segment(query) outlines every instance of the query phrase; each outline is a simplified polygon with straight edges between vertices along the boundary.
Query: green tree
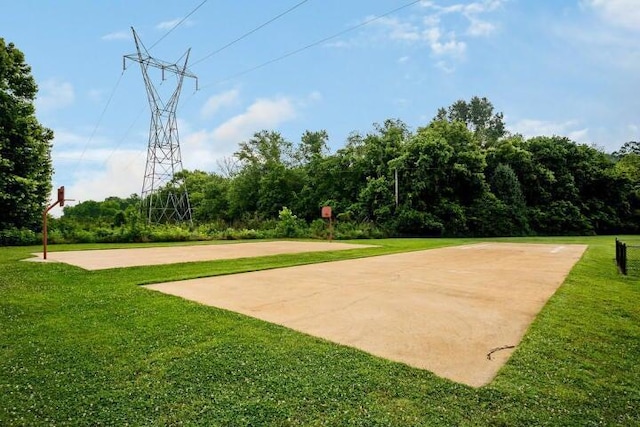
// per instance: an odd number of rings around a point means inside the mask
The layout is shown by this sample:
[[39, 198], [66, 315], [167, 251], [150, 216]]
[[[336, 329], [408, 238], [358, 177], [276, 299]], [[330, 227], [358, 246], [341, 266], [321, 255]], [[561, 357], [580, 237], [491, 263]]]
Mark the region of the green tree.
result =
[[395, 209], [394, 185], [395, 181], [395, 169], [394, 160], [401, 156], [407, 142], [412, 135], [406, 124], [399, 120], [388, 119], [381, 124], [374, 124], [374, 131], [367, 134], [363, 137], [352, 135], [351, 169], [358, 174], [355, 181], [359, 188], [354, 188], [351, 196], [357, 195], [356, 202], [350, 208], [356, 215], [358, 219], [384, 224], [391, 220]]
[[191, 171], [183, 170], [176, 174], [176, 178], [183, 179], [189, 194], [189, 198], [192, 211], [193, 220], [197, 222], [202, 222], [216, 220], [224, 220], [228, 219], [228, 191], [230, 179], [219, 175], [198, 170]]
[[[417, 227], [416, 232], [432, 234], [462, 235], [468, 231], [467, 215], [475, 200], [489, 190], [483, 173], [486, 166], [485, 156], [470, 130], [460, 121], [451, 122], [436, 120], [426, 127], [418, 129], [417, 133], [408, 140], [399, 156], [389, 163], [393, 168], [398, 170], [399, 182], [400, 204], [395, 221], [394, 228], [401, 232], [411, 234], [411, 227]], [[426, 221], [424, 226], [419, 226], [418, 221]]]
[[493, 194], [497, 197], [498, 201], [505, 205], [497, 208], [503, 211], [498, 215], [493, 215], [493, 218], [488, 218], [490, 224], [498, 226], [491, 234], [498, 235], [521, 235], [529, 233], [526, 205], [524, 197], [518, 177], [509, 165], [499, 164], [495, 170], [491, 178], [490, 183]]
[[329, 164], [328, 135], [326, 131], [307, 131], [302, 136], [296, 151], [295, 156], [299, 164], [298, 174], [301, 178], [302, 187], [298, 193], [293, 206], [294, 210], [307, 220], [311, 221], [319, 216], [319, 210], [326, 201], [332, 198], [333, 178], [332, 169]]
[[282, 206], [292, 206], [296, 195], [302, 187], [301, 181], [296, 169], [293, 144], [285, 139], [277, 132], [264, 130], [254, 134], [252, 138], [247, 141], [240, 143], [239, 149], [234, 155], [238, 160], [241, 166], [240, 172], [235, 176], [229, 192], [229, 203], [231, 214], [235, 219], [247, 214], [255, 214], [263, 218], [276, 218]]
[[72, 206], [65, 206], [63, 210], [63, 215], [61, 221], [64, 225], [70, 228], [79, 227], [86, 229], [107, 226], [121, 226], [124, 222], [125, 217], [124, 213], [130, 207], [139, 208], [140, 203], [140, 199], [137, 194], [133, 194], [125, 199], [117, 197], [109, 197], [100, 202], [91, 200], [85, 201]]
[[640, 155], [640, 142], [636, 141], [628, 141], [616, 152], [613, 153], [613, 156], [617, 158], [621, 158], [628, 154], [633, 154]]
[[50, 152], [53, 132], [40, 124], [36, 118], [34, 103], [37, 93], [37, 86], [22, 52], [11, 43], [7, 44], [0, 37], [0, 206], [0, 229], [17, 228], [38, 229], [44, 207], [51, 190], [52, 165]]
[[452, 122], [459, 121], [463, 123], [473, 132], [479, 143], [483, 146], [487, 146], [493, 144], [500, 138], [506, 135], [506, 130], [502, 112], [494, 113], [493, 104], [485, 97], [480, 98], [474, 95], [469, 102], [462, 100], [457, 101], [447, 108], [440, 108], [437, 113], [435, 120]]

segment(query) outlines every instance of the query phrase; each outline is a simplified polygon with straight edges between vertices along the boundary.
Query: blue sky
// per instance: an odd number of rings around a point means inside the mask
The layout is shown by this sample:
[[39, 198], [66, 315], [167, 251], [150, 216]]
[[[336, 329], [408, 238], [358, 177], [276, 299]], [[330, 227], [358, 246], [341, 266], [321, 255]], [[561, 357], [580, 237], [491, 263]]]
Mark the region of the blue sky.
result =
[[[171, 33], [167, 31], [204, 1], [148, 1], [24, 0], [4, 3], [0, 17], [0, 36], [23, 51], [40, 88], [36, 111], [40, 122], [54, 130], [54, 188], [65, 184], [67, 196], [81, 201], [138, 193], [142, 186], [150, 115], [139, 66], [131, 61], [123, 73], [123, 55], [136, 52], [130, 28], [135, 28], [152, 55], [172, 63], [191, 47], [190, 70], [199, 77], [200, 90], [196, 93], [194, 82], [186, 79], [177, 113], [184, 168], [217, 171], [220, 159], [231, 156], [239, 143], [261, 129], [276, 130], [295, 143], [305, 130], [328, 130], [332, 151], [342, 147], [351, 131], [368, 132], [374, 123], [397, 117], [414, 129], [430, 122], [439, 107], [445, 107], [457, 100], [485, 95], [504, 116], [509, 130], [529, 136], [558, 134], [614, 152], [626, 141], [640, 139], [640, 44], [640, 0], [446, 0], [422, 1], [304, 51], [250, 72], [245, 71], [407, 4], [409, 0], [309, 0], [281, 18], [234, 45], [210, 57], [213, 52], [293, 6], [301, 0], [208, 0]], [[167, 80], [161, 88], [169, 90], [173, 81]]]

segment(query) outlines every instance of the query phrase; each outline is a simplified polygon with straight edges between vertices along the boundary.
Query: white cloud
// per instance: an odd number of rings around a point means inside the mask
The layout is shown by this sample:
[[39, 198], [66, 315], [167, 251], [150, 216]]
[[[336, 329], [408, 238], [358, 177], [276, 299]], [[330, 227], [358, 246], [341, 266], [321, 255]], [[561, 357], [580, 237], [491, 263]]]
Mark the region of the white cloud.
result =
[[436, 63], [435, 66], [442, 71], [447, 74], [451, 74], [455, 72], [455, 68], [447, 63], [447, 62], [441, 60]]
[[466, 34], [471, 37], [482, 37], [489, 36], [497, 30], [496, 25], [481, 18], [479, 16], [495, 11], [504, 5], [509, 0], [484, 0], [468, 3], [469, 4], [458, 3], [447, 6], [440, 6], [432, 2], [421, 2], [421, 6], [434, 11], [433, 15], [429, 15], [424, 18], [426, 24], [432, 27], [439, 24], [444, 16], [456, 14], [463, 16], [468, 21], [468, 26], [466, 30]]
[[469, 27], [467, 32], [470, 36], [477, 37], [487, 36], [493, 33], [496, 29], [495, 25], [486, 21], [481, 20], [477, 19], [471, 19]]
[[187, 169], [199, 169], [209, 171], [217, 169], [217, 163], [225, 157], [231, 156], [238, 148], [238, 144], [251, 138], [255, 132], [265, 129], [276, 129], [282, 124], [298, 117], [298, 111], [323, 98], [319, 92], [313, 91], [306, 98], [298, 99], [287, 97], [262, 98], [255, 101], [242, 112], [232, 117], [212, 130], [204, 129], [192, 130], [187, 122], [180, 122], [179, 126], [181, 130], [181, 151], [183, 159], [183, 166]]
[[410, 58], [409, 56], [403, 56], [399, 58], [398, 58], [397, 62], [402, 64], [407, 62], [411, 59]]
[[[410, 42], [415, 41], [420, 41], [422, 37], [420, 29], [415, 25], [409, 22], [402, 22], [399, 18], [385, 17], [377, 20], [377, 24], [385, 27], [388, 32], [388, 37], [392, 40], [406, 41]], [[371, 20], [373, 18], [368, 16], [367, 20]]]
[[573, 141], [580, 143], [587, 143], [592, 142], [589, 137], [589, 128], [582, 128], [584, 129], [574, 130], [569, 132], [566, 136], [568, 138]]
[[466, 42], [456, 41], [456, 35], [453, 31], [447, 35], [444, 40], [440, 29], [436, 27], [428, 29], [424, 33], [425, 40], [428, 40], [432, 52], [437, 55], [450, 55], [458, 57], [462, 56], [466, 50]]
[[[77, 203], [89, 200], [101, 201], [110, 196], [127, 197], [132, 194], [140, 192], [146, 159], [141, 151], [119, 151], [117, 156], [113, 156], [108, 159], [105, 166], [101, 169], [89, 168], [78, 171], [74, 177], [74, 183], [65, 186], [65, 197], [75, 199]], [[97, 157], [92, 155], [89, 157]]]
[[91, 144], [91, 148], [108, 146], [111, 142], [109, 139], [99, 135], [94, 134], [91, 139], [89, 132], [81, 133], [75, 131], [71, 131], [65, 128], [53, 128], [54, 134], [53, 146], [54, 150], [68, 150], [70, 146], [77, 150], [80, 147], [86, 147]]
[[498, 29], [496, 24], [488, 21], [483, 17], [504, 5], [507, 0], [483, 0], [469, 3], [458, 3], [442, 6], [432, 1], [424, 1], [419, 4], [424, 12], [421, 16], [399, 17], [386, 17], [375, 20], [376, 25], [383, 28], [385, 38], [392, 41], [414, 44], [420, 43], [428, 45], [433, 55], [440, 57], [448, 56], [459, 59], [463, 58], [469, 44], [464, 38], [488, 37]]
[[119, 156], [114, 153], [114, 149], [110, 148], [97, 148], [85, 149], [82, 147], [77, 147], [76, 149], [68, 150], [62, 150], [56, 151], [56, 162], [63, 162], [73, 164], [84, 164], [88, 162], [93, 163], [102, 163], [107, 159]]
[[72, 105], [75, 100], [75, 92], [71, 83], [58, 80], [59, 79], [49, 79], [39, 85], [39, 94], [36, 100], [36, 107], [40, 110], [47, 111], [61, 109]]
[[92, 101], [95, 102], [100, 102], [103, 100], [103, 96], [105, 93], [105, 91], [100, 89], [90, 89], [87, 93], [88, 98]]
[[232, 118], [218, 127], [213, 131], [212, 136], [215, 140], [228, 144], [236, 144], [248, 138], [255, 132], [265, 128], [273, 128], [284, 122], [295, 118], [297, 115], [294, 103], [290, 98], [284, 97], [270, 99], [258, 99], [242, 113]]
[[63, 129], [54, 129], [54, 138], [53, 143], [54, 147], [79, 145], [87, 141], [86, 137], [70, 131]]
[[218, 94], [214, 95], [208, 98], [201, 110], [201, 116], [205, 118], [211, 117], [217, 113], [220, 109], [236, 105], [239, 101], [239, 90], [235, 89]]
[[322, 100], [323, 98], [322, 93], [318, 91], [314, 91], [310, 93], [308, 97], [308, 100], [312, 102], [317, 102]]
[[122, 40], [128, 40], [133, 37], [132, 36], [130, 32], [126, 31], [119, 31], [115, 32], [109, 33], [103, 36], [102, 35], [101, 40], [109, 41]]
[[[156, 29], [161, 30], [170, 30], [180, 23], [181, 22], [183, 18], [177, 18], [175, 19], [161, 22], [156, 25]], [[180, 24], [188, 27], [189, 26], [193, 26], [194, 22], [190, 20], [185, 21]]]
[[640, 30], [640, 5], [637, 0], [584, 0], [584, 4], [596, 11], [604, 20], [612, 25], [631, 30]]
[[426, 26], [421, 28], [411, 23], [402, 21], [398, 18], [384, 18], [377, 21], [386, 31], [388, 38], [394, 41], [400, 41], [410, 43], [420, 42], [425, 43], [429, 46], [433, 54], [438, 56], [445, 55], [460, 56], [464, 54], [466, 47], [465, 43], [457, 40], [456, 32], [451, 31], [444, 35], [440, 26]]
[[539, 136], [552, 136], [554, 135], [566, 137], [578, 143], [587, 143], [591, 142], [589, 138], [589, 128], [580, 127], [580, 122], [576, 120], [568, 120], [563, 122], [559, 122], [530, 119], [523, 119], [516, 122], [512, 125], [508, 126], [508, 130], [513, 133], [517, 133], [522, 134], [525, 138], [529, 138]]

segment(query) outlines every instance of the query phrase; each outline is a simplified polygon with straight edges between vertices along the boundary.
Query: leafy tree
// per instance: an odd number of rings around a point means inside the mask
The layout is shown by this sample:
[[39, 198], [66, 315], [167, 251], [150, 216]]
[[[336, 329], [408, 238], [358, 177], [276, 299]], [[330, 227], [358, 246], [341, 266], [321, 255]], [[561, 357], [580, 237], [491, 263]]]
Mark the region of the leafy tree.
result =
[[435, 120], [452, 122], [459, 121], [465, 124], [474, 134], [481, 145], [485, 146], [493, 144], [500, 138], [506, 135], [506, 130], [502, 112], [494, 113], [494, 108], [492, 103], [485, 97], [480, 98], [474, 95], [469, 102], [462, 100], [457, 101], [447, 108], [440, 108], [436, 115]]
[[526, 204], [520, 183], [514, 171], [509, 165], [499, 164], [493, 174], [491, 181], [491, 187], [493, 194], [497, 197], [497, 202], [501, 202], [504, 206], [496, 206], [501, 212], [492, 216], [487, 218], [487, 222], [497, 227], [489, 234], [498, 235], [521, 235], [529, 233]]
[[483, 173], [486, 163], [481, 149], [474, 139], [473, 135], [462, 122], [434, 121], [429, 126], [419, 129], [407, 142], [400, 155], [389, 164], [398, 169], [399, 181], [400, 205], [395, 225], [398, 230], [409, 233], [408, 226], [422, 216], [430, 225], [421, 228], [429, 233], [440, 230], [449, 235], [465, 234], [467, 227], [466, 212], [477, 198], [488, 190]]
[[327, 143], [328, 141], [328, 133], [324, 130], [314, 132], [307, 130], [302, 136], [297, 152], [293, 155], [301, 164], [308, 165], [317, 162], [328, 155], [329, 151]]
[[74, 206], [65, 206], [63, 210], [64, 214], [62, 218], [63, 225], [67, 227], [73, 227], [74, 224], [84, 227], [101, 226], [122, 226], [126, 221], [125, 211], [130, 207], [139, 208], [140, 203], [140, 199], [137, 194], [133, 194], [125, 199], [114, 197], [109, 197], [100, 202], [90, 200], [79, 203]]
[[7, 44], [0, 37], [0, 206], [0, 229], [11, 228], [39, 228], [41, 215], [51, 190], [52, 165], [50, 152], [53, 132], [40, 124], [36, 118], [34, 103], [37, 93], [37, 86], [22, 52], [11, 43]]
[[228, 205], [228, 193], [230, 180], [214, 173], [209, 173], [199, 170], [190, 171], [184, 170], [176, 174], [176, 177], [183, 180], [189, 192], [189, 197], [194, 221], [199, 222], [218, 220], [225, 220], [229, 218]]
[[254, 134], [250, 140], [240, 143], [239, 149], [234, 155], [241, 164], [241, 170], [234, 179], [230, 189], [229, 198], [230, 208], [232, 215], [237, 217], [245, 213], [254, 213], [265, 218], [276, 218], [280, 209], [284, 206], [291, 206], [296, 194], [301, 188], [300, 178], [293, 168], [295, 162], [293, 144], [285, 139], [277, 132], [264, 130]]
[[384, 224], [390, 220], [395, 208], [394, 186], [396, 166], [394, 160], [401, 155], [411, 135], [406, 124], [399, 120], [387, 120], [382, 124], [374, 124], [374, 132], [369, 133], [360, 139], [359, 145], [354, 146], [355, 150], [353, 154], [352, 168], [356, 170], [359, 176], [356, 182], [360, 185], [354, 192], [357, 196], [356, 202], [351, 206], [351, 210], [357, 213], [357, 218], [362, 220], [373, 221]]
[[308, 130], [301, 136], [301, 141], [294, 156], [299, 163], [299, 176], [301, 177], [302, 187], [298, 193], [293, 206], [306, 220], [311, 221], [318, 217], [320, 207], [333, 197], [333, 179], [335, 179], [331, 166], [328, 147], [328, 134], [325, 130], [313, 132]]
[[621, 158], [628, 154], [633, 154], [640, 155], [640, 142], [636, 141], [628, 141], [616, 152], [613, 153], [613, 156], [617, 158]]

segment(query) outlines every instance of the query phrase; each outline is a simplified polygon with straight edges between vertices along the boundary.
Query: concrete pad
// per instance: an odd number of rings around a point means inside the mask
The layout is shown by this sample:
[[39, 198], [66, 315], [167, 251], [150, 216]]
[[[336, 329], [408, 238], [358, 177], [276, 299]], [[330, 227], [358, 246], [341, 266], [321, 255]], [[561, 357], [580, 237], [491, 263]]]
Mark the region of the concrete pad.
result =
[[517, 346], [531, 322], [586, 249], [587, 245], [569, 245], [485, 243], [405, 253], [208, 278], [150, 285], [145, 287], [202, 303], [238, 312], [338, 343], [358, 348], [378, 356], [428, 370], [440, 376], [473, 386], [481, 386], [490, 382], [511, 354], [511, 349], [496, 351], [489, 360], [487, 356], [496, 347]]
[[[334, 242], [273, 241], [269, 242], [236, 243], [228, 244], [204, 245], [160, 247], [124, 249], [114, 249], [58, 252], [47, 252], [47, 261], [62, 262], [83, 268], [87, 270], [97, 270], [113, 268], [167, 264], [187, 262], [218, 260], [309, 252], [346, 250], [373, 247], [375, 245], [353, 244]], [[36, 252], [35, 257], [27, 260], [42, 260], [44, 254]]]

